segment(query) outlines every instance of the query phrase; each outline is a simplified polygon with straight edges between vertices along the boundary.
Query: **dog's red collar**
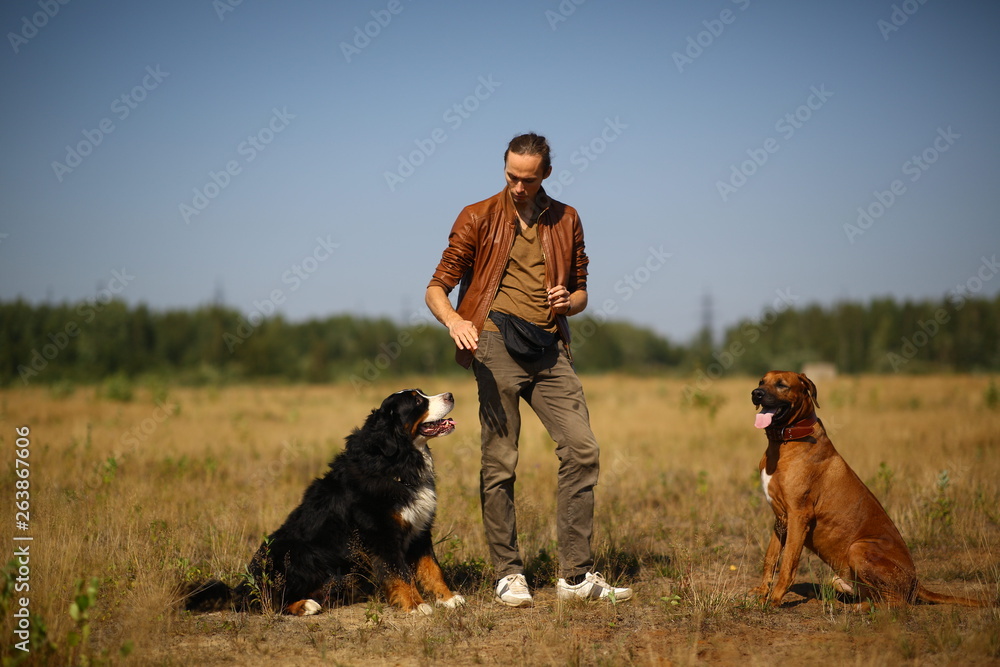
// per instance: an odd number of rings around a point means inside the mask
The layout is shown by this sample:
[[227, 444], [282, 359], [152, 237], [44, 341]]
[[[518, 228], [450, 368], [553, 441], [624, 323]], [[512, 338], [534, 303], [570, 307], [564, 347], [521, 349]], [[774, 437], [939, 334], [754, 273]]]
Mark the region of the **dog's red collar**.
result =
[[812, 435], [814, 426], [818, 422], [818, 418], [813, 413], [813, 415], [781, 429], [770, 428], [766, 429], [769, 438], [778, 441], [787, 441], [801, 439]]

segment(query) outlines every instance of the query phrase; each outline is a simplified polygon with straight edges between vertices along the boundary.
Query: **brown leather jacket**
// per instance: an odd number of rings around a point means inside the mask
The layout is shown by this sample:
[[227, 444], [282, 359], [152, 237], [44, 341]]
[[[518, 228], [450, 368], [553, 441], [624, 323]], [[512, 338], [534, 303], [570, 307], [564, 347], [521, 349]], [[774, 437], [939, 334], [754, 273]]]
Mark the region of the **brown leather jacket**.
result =
[[[448, 294], [456, 285], [460, 286], [456, 311], [481, 331], [501, 281], [515, 237], [517, 213], [507, 187], [503, 191], [483, 201], [465, 207], [458, 216], [450, 232], [448, 245], [429, 284], [439, 286]], [[588, 258], [586, 254], [582, 225], [575, 208], [549, 198], [541, 188], [537, 199], [546, 205], [538, 220], [538, 225], [546, 271], [545, 286], [564, 285], [571, 293], [587, 287]], [[560, 337], [568, 350], [571, 339], [566, 315], [554, 314]], [[474, 354], [467, 350], [456, 350], [456, 361], [468, 369]]]

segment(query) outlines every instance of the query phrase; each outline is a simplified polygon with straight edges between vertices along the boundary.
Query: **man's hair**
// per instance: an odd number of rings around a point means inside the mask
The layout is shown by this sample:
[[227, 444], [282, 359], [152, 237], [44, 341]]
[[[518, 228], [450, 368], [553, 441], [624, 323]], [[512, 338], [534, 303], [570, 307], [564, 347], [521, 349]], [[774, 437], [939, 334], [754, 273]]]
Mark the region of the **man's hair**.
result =
[[507, 149], [504, 154], [504, 163], [506, 166], [508, 154], [513, 153], [519, 155], [537, 155], [542, 157], [542, 167], [545, 172], [551, 167], [550, 148], [548, 143], [545, 137], [534, 133], [526, 133], [514, 137], [509, 143]]

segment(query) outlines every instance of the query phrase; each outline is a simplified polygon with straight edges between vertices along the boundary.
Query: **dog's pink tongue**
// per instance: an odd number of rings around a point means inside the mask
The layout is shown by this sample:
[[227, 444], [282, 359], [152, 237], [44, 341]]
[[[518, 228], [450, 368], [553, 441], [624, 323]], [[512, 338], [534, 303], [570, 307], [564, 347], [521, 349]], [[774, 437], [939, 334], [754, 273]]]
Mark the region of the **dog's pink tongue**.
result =
[[767, 412], [761, 412], [757, 414], [755, 420], [755, 427], [759, 429], [767, 428], [770, 424], [772, 420], [773, 413]]

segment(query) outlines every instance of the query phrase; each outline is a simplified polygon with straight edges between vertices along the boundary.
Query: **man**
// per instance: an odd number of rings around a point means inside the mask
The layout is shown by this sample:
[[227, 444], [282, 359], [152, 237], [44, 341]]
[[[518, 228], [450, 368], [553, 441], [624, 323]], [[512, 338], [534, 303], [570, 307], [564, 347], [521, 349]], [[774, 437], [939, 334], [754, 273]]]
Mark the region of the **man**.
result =
[[[598, 480], [599, 448], [589, 424], [589, 416], [581, 384], [571, 364], [567, 316], [581, 313], [587, 306], [586, 280], [588, 263], [580, 220], [574, 208], [548, 198], [541, 186], [552, 170], [548, 142], [537, 134], [522, 134], [511, 140], [504, 156], [506, 188], [495, 196], [464, 208], [452, 227], [448, 245], [426, 291], [426, 304], [437, 319], [446, 326], [456, 345], [456, 361], [473, 369], [478, 386], [482, 435], [481, 502], [487, 541], [498, 580], [494, 599], [511, 607], [531, 606], [532, 597], [523, 574], [523, 563], [518, 547], [514, 494], [520, 423], [519, 400], [524, 397], [555, 441], [560, 464], [558, 475], [557, 525], [560, 577], [556, 587], [558, 599], [628, 600], [633, 590], [610, 586], [593, 568], [591, 545], [594, 508], [594, 487]], [[533, 355], [517, 351], [516, 331], [510, 327], [515, 316], [528, 323]], [[453, 307], [447, 294], [461, 282], [457, 305]]]

